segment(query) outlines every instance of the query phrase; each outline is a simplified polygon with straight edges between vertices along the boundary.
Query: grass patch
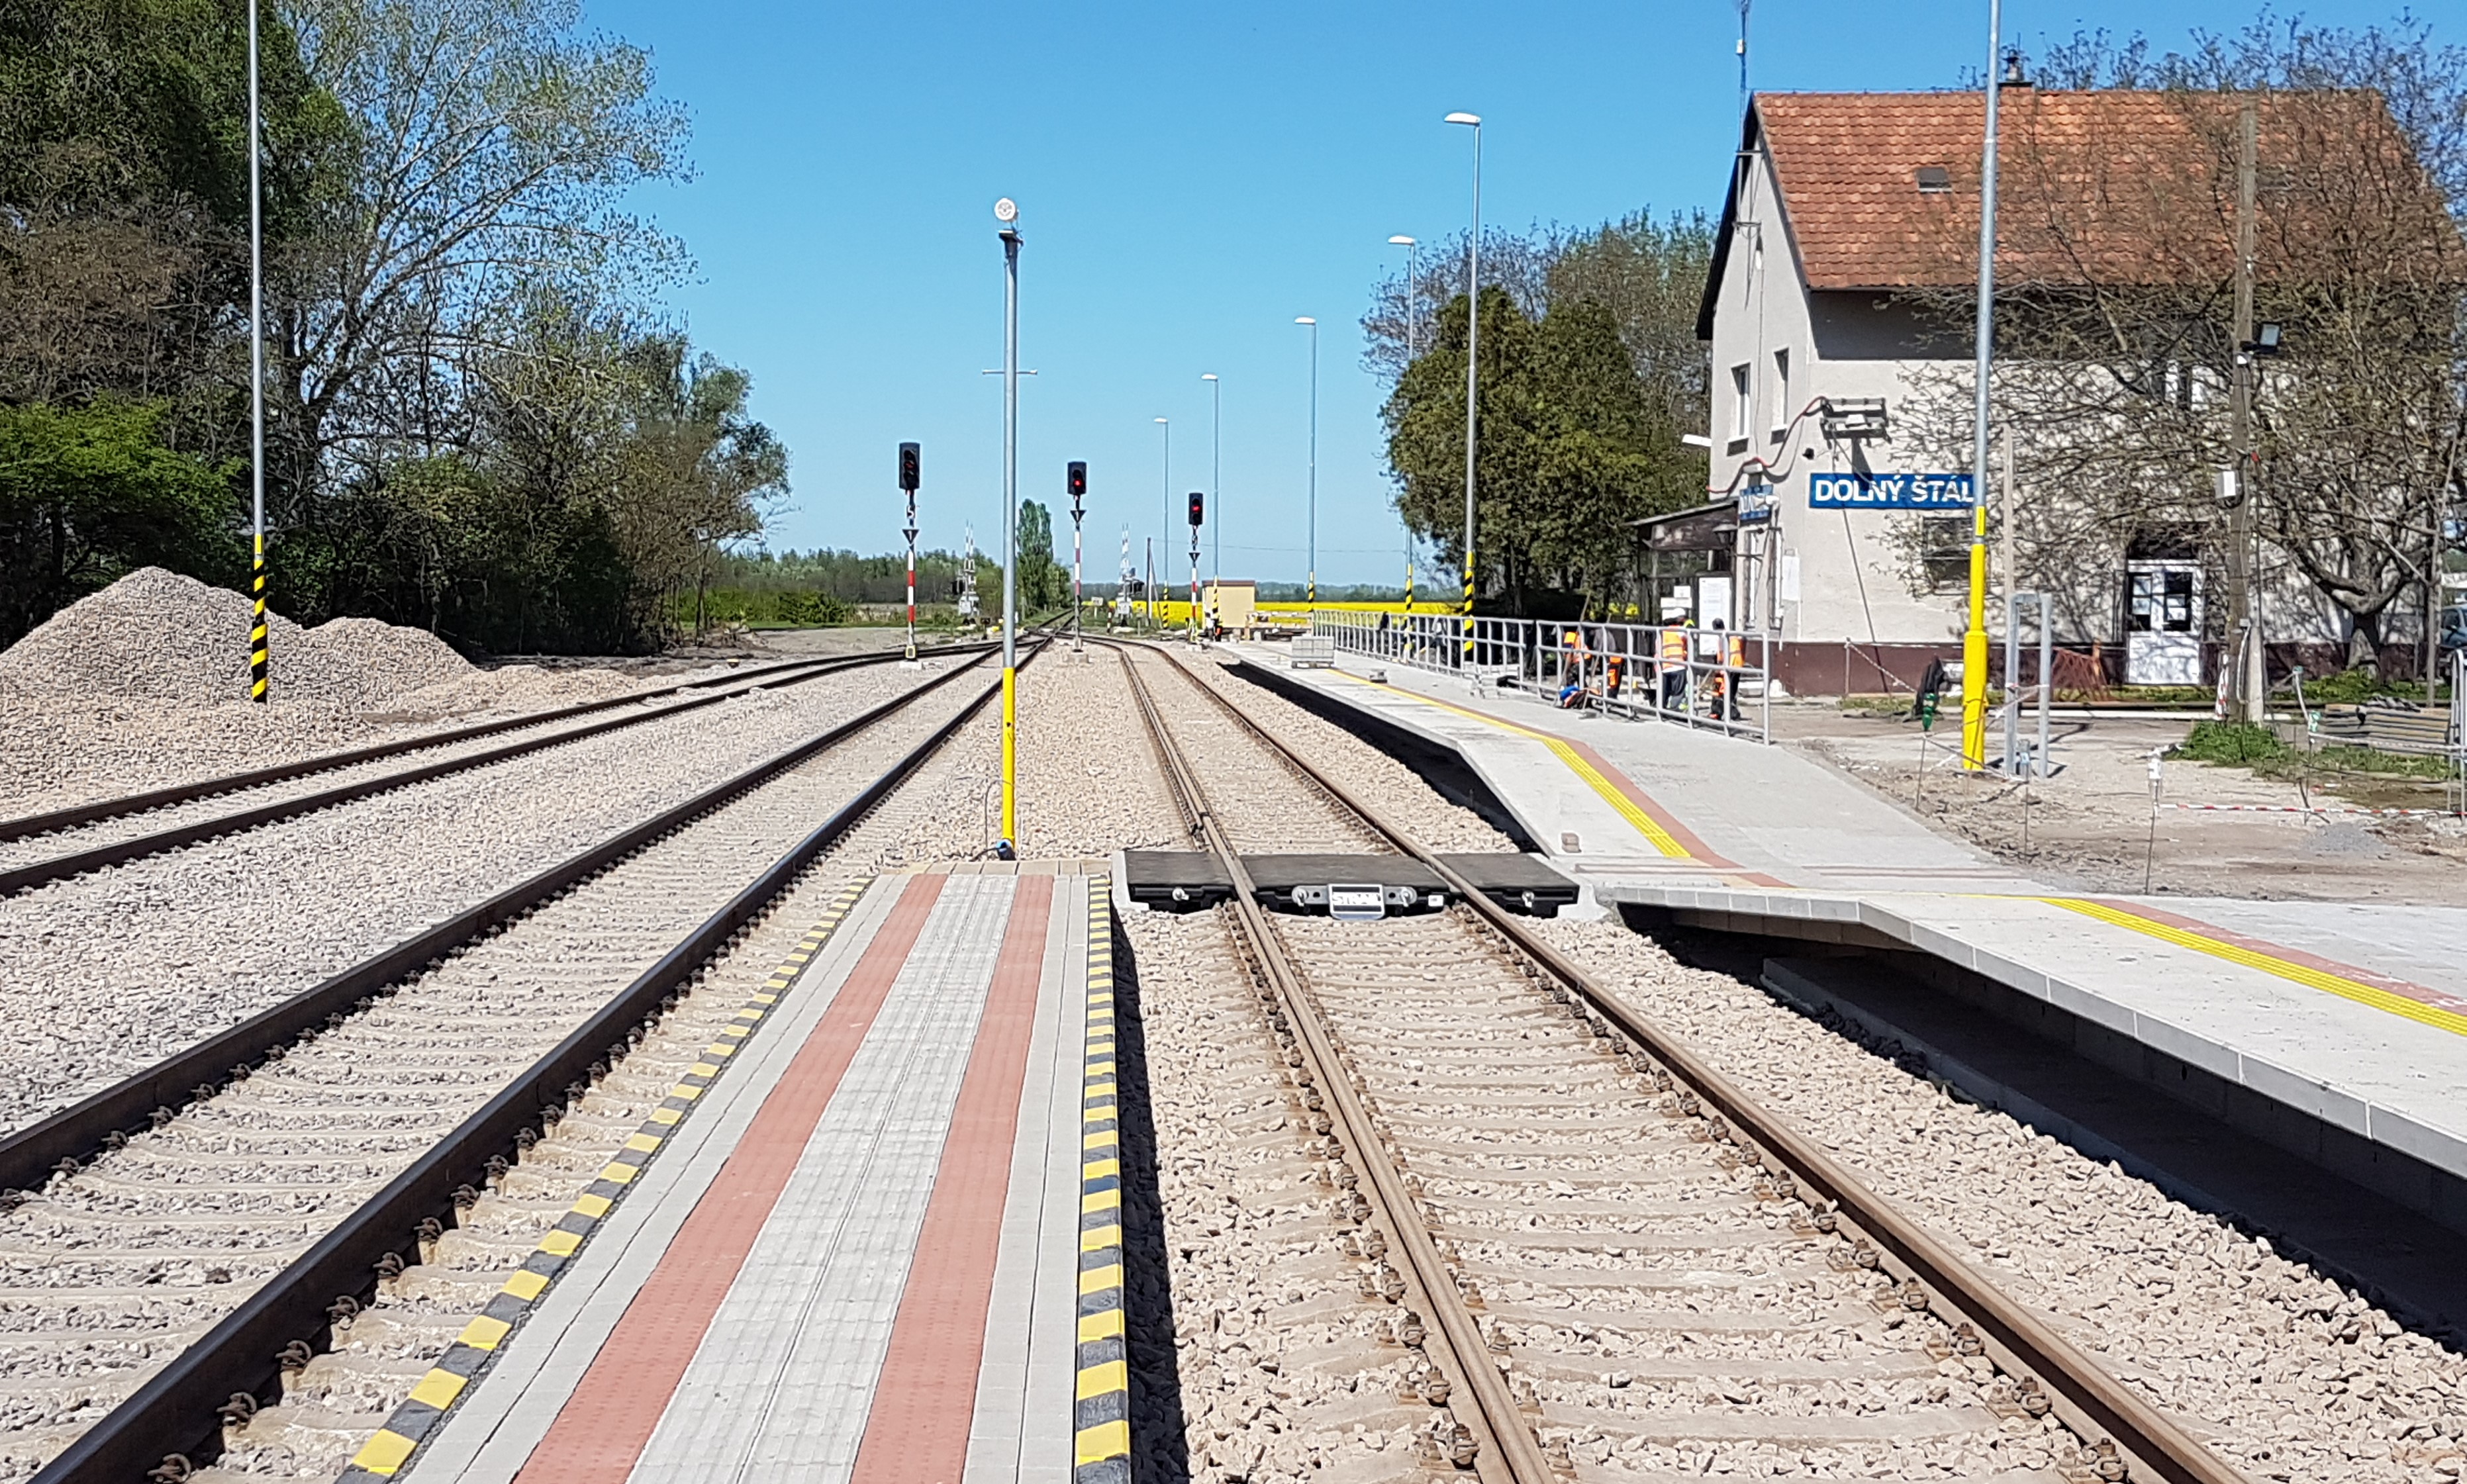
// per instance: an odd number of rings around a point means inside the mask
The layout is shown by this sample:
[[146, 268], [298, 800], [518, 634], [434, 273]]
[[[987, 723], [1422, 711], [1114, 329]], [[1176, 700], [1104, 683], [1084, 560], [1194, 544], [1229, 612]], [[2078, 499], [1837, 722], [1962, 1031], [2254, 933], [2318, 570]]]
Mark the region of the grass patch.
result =
[[2271, 727], [2244, 721], [2223, 722], [2207, 720], [2194, 723], [2185, 741], [2174, 749], [2175, 755], [2198, 761], [2222, 764], [2248, 765], [2296, 756]]

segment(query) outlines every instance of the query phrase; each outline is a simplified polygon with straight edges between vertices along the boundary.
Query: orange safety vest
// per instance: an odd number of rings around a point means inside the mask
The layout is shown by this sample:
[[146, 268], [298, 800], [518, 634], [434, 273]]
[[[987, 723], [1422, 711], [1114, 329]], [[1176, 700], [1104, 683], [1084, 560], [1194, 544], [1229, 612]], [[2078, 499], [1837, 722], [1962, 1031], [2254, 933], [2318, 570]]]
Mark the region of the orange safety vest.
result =
[[1661, 629], [1660, 650], [1661, 667], [1665, 673], [1685, 669], [1687, 662], [1687, 635], [1685, 629], [1666, 626]]
[[1736, 668], [1745, 666], [1745, 654], [1744, 638], [1735, 636], [1728, 640], [1725, 661], [1728, 665]]

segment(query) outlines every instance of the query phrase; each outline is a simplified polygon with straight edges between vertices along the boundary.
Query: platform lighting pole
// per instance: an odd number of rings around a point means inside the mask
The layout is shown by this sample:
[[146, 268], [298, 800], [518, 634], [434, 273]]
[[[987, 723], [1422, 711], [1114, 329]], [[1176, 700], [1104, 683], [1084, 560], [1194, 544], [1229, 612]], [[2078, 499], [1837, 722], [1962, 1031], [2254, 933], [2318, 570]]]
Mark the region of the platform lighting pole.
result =
[[264, 477], [263, 310], [260, 88], [260, 0], [250, 0], [247, 37], [250, 222], [250, 350], [251, 362], [253, 550], [252, 569], [253, 615], [250, 641], [251, 701], [256, 704], [268, 703], [270, 677], [265, 555]]
[[1990, 34], [1985, 73], [1984, 127], [1981, 171], [1981, 208], [1975, 335], [1975, 393], [1972, 471], [1973, 534], [1970, 551], [1968, 614], [1963, 645], [1962, 709], [1962, 768], [1975, 772], [1984, 768], [1988, 641], [1985, 613], [1990, 435], [1990, 409], [1997, 197], [2001, 31], [2001, 0], [1989, 0]]
[[1009, 197], [997, 201], [994, 214], [1002, 225], [998, 235], [1004, 246], [1006, 272], [1004, 387], [1005, 391], [1004, 439], [1005, 558], [1003, 610], [1003, 692], [1001, 843], [1006, 859], [1015, 855], [1018, 841], [1016, 751], [1017, 717], [1016, 590], [1018, 556], [1016, 534], [1017, 503], [1016, 477], [1018, 363], [1018, 265], [1022, 237], [1016, 228], [1019, 209]]
[[1296, 318], [1294, 324], [1309, 327], [1310, 333], [1309, 419], [1308, 451], [1308, 521], [1305, 608], [1315, 613], [1316, 603], [1316, 438], [1317, 409], [1318, 323], [1314, 317], [1304, 316]]
[[1203, 373], [1201, 379], [1210, 386], [1211, 393], [1211, 474], [1209, 494], [1210, 504], [1216, 513], [1211, 538], [1212, 579], [1215, 586], [1213, 603], [1221, 605], [1222, 589], [1221, 540], [1221, 382], [1217, 373]]
[[1459, 111], [1445, 116], [1444, 123], [1467, 126], [1473, 130], [1472, 199], [1467, 269], [1468, 325], [1465, 435], [1464, 511], [1464, 558], [1461, 605], [1462, 661], [1468, 680], [1473, 676], [1475, 649], [1474, 607], [1476, 592], [1475, 500], [1478, 421], [1479, 249], [1481, 223], [1481, 117]]
[[[1407, 332], [1405, 366], [1408, 371], [1415, 358], [1417, 337], [1417, 291], [1416, 263], [1417, 239], [1409, 235], [1396, 235], [1388, 239], [1390, 244], [1403, 246], [1407, 251], [1407, 268], [1405, 285], [1406, 328]], [[1410, 618], [1414, 600], [1415, 568], [1411, 529], [1409, 525], [1406, 531], [1404, 614]]]
[[[1164, 529], [1169, 541], [1171, 504], [1170, 451], [1170, 421], [1166, 416], [1153, 418], [1161, 433], [1161, 488], [1164, 506]], [[1143, 600], [1147, 618], [1161, 628], [1161, 611], [1154, 579], [1154, 562], [1155, 541], [1150, 537], [1145, 550], [1148, 573]]]

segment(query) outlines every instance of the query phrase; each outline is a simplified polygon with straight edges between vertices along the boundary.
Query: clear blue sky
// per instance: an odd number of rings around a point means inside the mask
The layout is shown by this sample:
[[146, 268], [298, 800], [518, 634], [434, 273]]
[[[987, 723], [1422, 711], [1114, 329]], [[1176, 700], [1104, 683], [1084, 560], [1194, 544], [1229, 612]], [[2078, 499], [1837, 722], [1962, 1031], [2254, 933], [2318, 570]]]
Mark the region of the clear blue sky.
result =
[[[1484, 221], [1588, 224], [1643, 207], [1716, 209], [1737, 124], [1736, 10], [1726, 0], [1630, 4], [1293, 3], [1186, 5], [586, 0], [589, 23], [652, 50], [662, 90], [692, 112], [696, 181], [645, 193], [640, 205], [688, 242], [699, 274], [673, 301], [699, 344], [754, 372], [756, 411], [791, 447], [795, 495], [770, 544], [897, 550], [896, 441], [924, 443], [923, 545], [957, 548], [966, 522], [989, 550], [1000, 536], [1000, 378], [1002, 282], [992, 202], [1007, 193], [1023, 206], [1022, 384], [1020, 489], [1056, 507], [1057, 548], [1068, 560], [1064, 461], [1090, 462], [1089, 577], [1110, 578], [1125, 523], [1137, 543], [1166, 521], [1159, 416], [1171, 417], [1172, 544], [1185, 550], [1180, 493], [1211, 484], [1208, 371], [1223, 376], [1222, 534], [1226, 574], [1298, 581], [1304, 571], [1308, 342], [1296, 315], [1320, 319], [1319, 573], [1323, 583], [1399, 580], [1402, 542], [1380, 456], [1379, 384], [1360, 368], [1359, 316], [1400, 232], [1434, 241], [1466, 222], [1470, 138], [1440, 119], [1459, 108], [1484, 116]], [[1762, 0], [1753, 16], [1754, 82], [1764, 89], [1904, 89], [1950, 85], [1984, 60], [1985, 4], [1914, 0], [1881, 7]], [[2234, 29], [2254, 14], [2252, 3], [2014, 0], [2005, 28], [2026, 49], [2087, 27], [2179, 46], [2193, 26]], [[2390, 10], [2332, 3], [2304, 12], [2315, 21], [2386, 21]]]

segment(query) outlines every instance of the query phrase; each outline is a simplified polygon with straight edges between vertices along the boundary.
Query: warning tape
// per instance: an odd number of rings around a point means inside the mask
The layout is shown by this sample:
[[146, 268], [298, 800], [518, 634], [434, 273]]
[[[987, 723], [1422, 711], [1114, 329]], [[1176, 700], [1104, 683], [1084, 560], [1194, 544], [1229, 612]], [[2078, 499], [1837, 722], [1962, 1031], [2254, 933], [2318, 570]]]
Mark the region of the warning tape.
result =
[[647, 1162], [719, 1076], [730, 1058], [801, 978], [871, 883], [870, 876], [846, 888], [757, 992], [720, 1031], [721, 1040], [713, 1042], [532, 1252], [343, 1472], [336, 1484], [373, 1484], [397, 1475], [597, 1227], [603, 1222]]
[[1075, 1484], [1130, 1484], [1130, 1450], [1118, 1069], [1109, 877], [1090, 878], [1083, 1099], [1083, 1141], [1079, 1248], [1075, 1415]]

